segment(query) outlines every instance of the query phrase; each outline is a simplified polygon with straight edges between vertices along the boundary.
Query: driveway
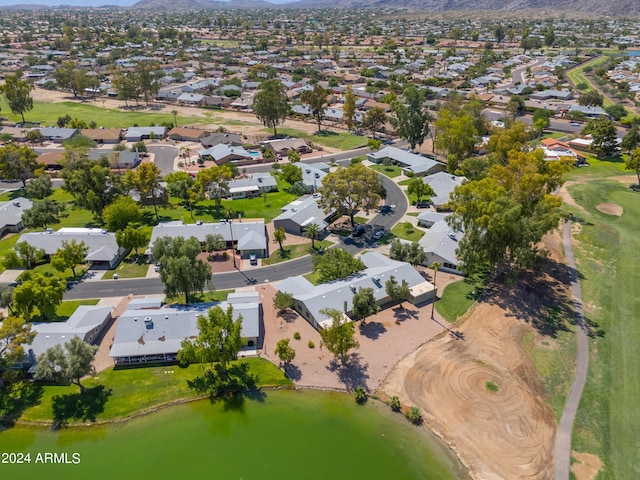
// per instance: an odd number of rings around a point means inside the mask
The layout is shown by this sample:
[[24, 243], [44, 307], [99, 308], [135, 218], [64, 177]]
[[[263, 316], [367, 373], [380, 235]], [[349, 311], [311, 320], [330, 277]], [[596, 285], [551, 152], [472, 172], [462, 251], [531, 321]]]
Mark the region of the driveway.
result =
[[154, 163], [160, 169], [163, 176], [168, 174], [174, 171], [174, 159], [178, 156], [179, 152], [178, 148], [170, 146], [154, 146], [147, 146], [147, 151], [155, 156]]

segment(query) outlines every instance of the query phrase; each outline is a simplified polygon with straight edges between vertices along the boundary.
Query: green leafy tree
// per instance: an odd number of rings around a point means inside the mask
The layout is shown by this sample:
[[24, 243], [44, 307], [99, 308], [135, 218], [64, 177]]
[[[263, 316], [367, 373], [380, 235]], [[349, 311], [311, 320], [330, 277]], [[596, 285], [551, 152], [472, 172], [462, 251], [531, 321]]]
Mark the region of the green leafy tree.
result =
[[57, 251], [51, 258], [51, 265], [58, 271], [63, 272], [70, 268], [75, 278], [77, 275], [75, 270], [76, 266], [85, 262], [85, 258], [89, 251], [89, 247], [82, 241], [78, 243], [75, 239], [69, 241], [63, 240], [60, 247]]
[[155, 97], [159, 91], [160, 87], [160, 82], [154, 74], [154, 72], [158, 65], [153, 62], [145, 61], [138, 63], [136, 67], [136, 78], [138, 86], [138, 90], [148, 106], [149, 100]]
[[55, 223], [59, 223], [58, 214], [60, 207], [55, 200], [46, 199], [39, 202], [34, 202], [30, 209], [25, 211], [22, 215], [22, 224], [27, 228], [45, 228]]
[[161, 185], [161, 170], [153, 163], [149, 162], [145, 162], [140, 164], [136, 170], [128, 170], [125, 174], [123, 181], [124, 185], [131, 190], [135, 190], [139, 195], [142, 203], [146, 199], [151, 199], [156, 218], [159, 222], [158, 210], [157, 207], [158, 199], [161, 195], [162, 186]]
[[496, 129], [491, 135], [487, 144], [487, 150], [497, 161], [503, 164], [507, 162], [510, 153], [522, 151], [523, 147], [527, 141], [531, 140], [531, 133], [527, 125], [519, 121], [515, 121], [508, 128], [502, 129]]
[[141, 228], [137, 228], [131, 225], [127, 225], [124, 229], [116, 231], [116, 241], [119, 246], [127, 250], [135, 250], [135, 256], [139, 257], [139, 249], [147, 246], [151, 235]]
[[605, 111], [613, 120], [618, 121], [627, 115], [627, 111], [623, 105], [619, 104], [616, 104], [605, 107]]
[[57, 277], [46, 277], [40, 274], [34, 274], [17, 286], [13, 292], [13, 302], [14, 310], [22, 317], [28, 320], [32, 318], [36, 310], [45, 318], [51, 318], [55, 316], [57, 307], [61, 304], [64, 292], [66, 291], [66, 283], [61, 279]]
[[376, 133], [384, 129], [384, 126], [387, 120], [387, 117], [383, 108], [381, 107], [373, 107], [366, 111], [365, 115], [363, 116], [362, 123], [363, 128], [370, 131], [374, 140], [376, 137]]
[[198, 197], [195, 178], [183, 171], [179, 171], [177, 172], [172, 172], [165, 176], [165, 181], [171, 195], [179, 198], [186, 204], [192, 218], [193, 218], [193, 205]]
[[591, 149], [599, 156], [607, 157], [615, 154], [618, 150], [617, 139], [617, 130], [614, 123], [607, 118], [603, 117], [596, 119], [590, 119], [587, 123], [583, 130], [583, 133], [590, 134], [592, 138]]
[[319, 273], [320, 281], [323, 283], [340, 279], [344, 279], [366, 268], [361, 259], [353, 257], [352, 255], [342, 248], [330, 248], [322, 255], [317, 255], [312, 257], [313, 267], [313, 271]]
[[12, 112], [17, 115], [21, 115], [23, 124], [25, 121], [24, 113], [33, 109], [33, 99], [30, 93], [34, 88], [32, 85], [22, 80], [15, 74], [5, 76], [5, 84], [0, 87], [0, 92], [4, 94], [7, 103]]
[[423, 177], [415, 177], [410, 179], [407, 187], [407, 193], [410, 195], [416, 195], [417, 199], [417, 202], [420, 202], [423, 197], [429, 197], [436, 194], [435, 193], [432, 188], [429, 184], [425, 183]]
[[286, 240], [286, 232], [284, 228], [285, 227], [279, 227], [274, 229], [273, 239], [274, 243], [278, 243], [279, 244], [279, 248], [281, 252], [284, 251], [283, 244], [282, 242]]
[[24, 357], [24, 345], [30, 345], [35, 337], [37, 332], [31, 330], [31, 323], [27, 323], [23, 317], [8, 316], [0, 324], [0, 375], [4, 376], [5, 373], [14, 363], [22, 361]]
[[128, 107], [128, 101], [132, 99], [136, 99], [140, 93], [139, 86], [135, 73], [136, 72], [127, 72], [122, 69], [112, 69], [110, 72], [111, 82], [117, 94], [117, 97], [125, 102], [125, 107]]
[[280, 178], [291, 185], [293, 185], [297, 182], [301, 182], [303, 178], [302, 171], [299, 167], [293, 164], [282, 164], [280, 171]]
[[73, 61], [63, 62], [63, 64], [55, 70], [54, 75], [57, 84], [61, 89], [71, 91], [74, 97], [84, 96], [84, 92], [90, 83], [87, 71], [77, 65]]
[[539, 137], [543, 132], [543, 130], [549, 127], [550, 123], [550, 117], [552, 116], [552, 112], [548, 110], [544, 109], [536, 109], [533, 115], [533, 126]]
[[470, 273], [484, 267], [503, 267], [511, 264], [531, 266], [538, 256], [538, 244], [544, 234], [557, 226], [562, 216], [560, 211], [561, 199], [551, 194], [563, 183], [562, 177], [572, 166], [570, 160], [544, 161], [542, 151], [526, 152], [512, 152], [504, 165], [496, 164], [491, 167], [486, 178], [466, 183], [454, 189], [450, 203], [453, 213], [448, 220], [453, 228], [464, 230], [465, 234], [458, 244], [458, 254], [462, 261], [465, 271]]
[[29, 198], [36, 199], [43, 199], [49, 196], [53, 193], [51, 177], [47, 174], [43, 174], [31, 180], [26, 186], [25, 190], [26, 194]]
[[299, 162], [301, 159], [300, 153], [295, 150], [290, 150], [287, 154], [287, 159], [288, 157], [289, 162], [293, 164]]
[[220, 211], [222, 199], [229, 195], [229, 182], [235, 175], [228, 164], [218, 166], [214, 166], [207, 169], [203, 169], [198, 172], [196, 179], [196, 183], [203, 195], [207, 195], [214, 200], [217, 210]]
[[205, 237], [205, 247], [206, 251], [210, 253], [216, 251], [221, 251], [226, 249], [226, 243], [222, 235], [218, 234], [207, 234]]
[[278, 309], [280, 312], [284, 312], [294, 307], [295, 301], [292, 294], [284, 292], [278, 290], [275, 295], [273, 302], [274, 308]]
[[367, 317], [374, 315], [380, 310], [376, 302], [373, 292], [373, 288], [361, 288], [353, 295], [352, 302], [352, 311], [354, 315], [362, 320], [362, 325], [365, 325]]
[[112, 202], [122, 191], [120, 179], [111, 174], [108, 161], [105, 157], [98, 160], [88, 160], [83, 149], [69, 149], [65, 154], [61, 176], [64, 180], [62, 188], [73, 196], [77, 205], [92, 212], [96, 220], [101, 222], [104, 208]]
[[328, 91], [316, 83], [312, 90], [306, 90], [301, 94], [300, 98], [303, 103], [309, 105], [312, 117], [315, 118], [318, 125], [318, 132], [321, 132], [321, 122], [323, 118], [325, 108], [327, 104]]
[[38, 361], [35, 371], [35, 378], [64, 383], [66, 384], [70, 383], [77, 384], [83, 394], [87, 389], [81, 383], [81, 379], [94, 371], [92, 363], [98, 347], [87, 343], [79, 337], [74, 337], [64, 344], [64, 348], [59, 344], [48, 349], [38, 357]]
[[363, 387], [358, 387], [354, 389], [354, 391], [356, 403], [360, 404], [364, 404], [367, 400], [368, 398], [368, 394], [365, 388]]
[[398, 283], [394, 276], [392, 274], [385, 284], [385, 291], [388, 296], [395, 302], [400, 304], [400, 308], [402, 308], [402, 302], [408, 299], [410, 293], [410, 289], [407, 281], [403, 279], [401, 283]]
[[621, 143], [621, 149], [625, 151], [629, 154], [634, 150], [640, 145], [640, 125], [634, 123], [624, 136]]
[[0, 148], [0, 176], [6, 180], [18, 180], [22, 182], [24, 188], [26, 188], [26, 183], [28, 179], [34, 177], [35, 171], [42, 166], [37, 161], [38, 155], [31, 149], [25, 146], [19, 146], [13, 143], [10, 143]]
[[432, 115], [423, 107], [424, 97], [423, 93], [414, 85], [410, 84], [404, 91], [404, 103], [396, 101], [392, 104], [392, 108], [394, 115], [389, 118], [390, 122], [395, 129], [398, 135], [409, 143], [412, 150], [423, 143], [425, 138], [428, 134]]
[[138, 205], [130, 196], [122, 196], [118, 197], [109, 205], [104, 209], [103, 216], [107, 229], [114, 232], [117, 232], [124, 229], [129, 225], [138, 222], [141, 218], [142, 214]]
[[603, 106], [604, 98], [601, 94], [594, 90], [588, 90], [581, 95], [578, 99], [579, 105], [586, 106], [596, 106], [601, 107]]
[[312, 243], [312, 249], [315, 249], [315, 240], [318, 236], [322, 234], [322, 228], [318, 224], [312, 223], [305, 227], [303, 234], [306, 237], [311, 239]]
[[342, 363], [345, 363], [349, 350], [355, 349], [359, 348], [359, 343], [354, 337], [355, 333], [353, 323], [349, 321], [339, 309], [327, 308], [319, 312], [328, 316], [332, 321], [332, 325], [319, 330], [324, 345], [336, 358], [340, 357]]
[[348, 85], [346, 89], [344, 102], [343, 109], [343, 117], [347, 126], [349, 132], [351, 132], [355, 123], [356, 105], [356, 96], [353, 94], [351, 85]]
[[254, 97], [253, 104], [253, 109], [258, 119], [268, 128], [273, 128], [274, 135], [277, 135], [277, 126], [283, 124], [289, 114], [290, 108], [288, 99], [285, 88], [281, 81], [276, 79], [272, 79], [263, 81], [260, 86]]
[[296, 353], [294, 348], [289, 345], [291, 339], [287, 338], [283, 338], [277, 342], [276, 347], [274, 352], [278, 357], [282, 363], [286, 364], [290, 364], [295, 358]]
[[230, 305], [225, 311], [219, 306], [214, 306], [208, 310], [207, 315], [200, 315], [197, 320], [199, 334], [193, 339], [183, 339], [178, 355], [178, 360], [183, 364], [220, 362], [224, 370], [231, 361], [236, 359], [242, 344], [241, 331], [242, 327], [242, 316], [238, 315], [237, 319], [233, 320], [233, 309]]
[[514, 118], [521, 114], [524, 110], [525, 106], [525, 102], [524, 98], [520, 95], [512, 95], [506, 107], [507, 110], [510, 114], [512, 118]]
[[626, 161], [625, 166], [625, 170], [632, 170], [636, 173], [638, 180], [638, 185], [640, 185], [640, 148], [635, 150], [629, 155]]
[[45, 251], [31, 245], [25, 241], [23, 241], [18, 243], [14, 246], [15, 250], [22, 261], [22, 263], [27, 269], [31, 269], [35, 267], [38, 262], [42, 260], [45, 255]]
[[211, 268], [209, 264], [196, 257], [201, 253], [201, 247], [199, 242], [194, 236], [186, 240], [182, 237], [171, 238], [167, 237], [160, 237], [154, 241], [152, 248], [153, 257], [161, 263], [160, 270], [160, 277], [165, 286], [165, 295], [172, 296], [184, 293], [185, 297], [185, 303], [189, 303], [191, 293], [198, 291], [202, 292], [205, 286], [211, 284]]
[[379, 205], [381, 198], [381, 185], [376, 172], [359, 163], [344, 168], [342, 167], [337, 170], [326, 175], [322, 180], [322, 185], [318, 190], [322, 196], [317, 203], [327, 212], [333, 210], [342, 211], [349, 216], [352, 227], [355, 227], [354, 215], [359, 210], [363, 210], [368, 213]]
[[6, 308], [11, 315], [14, 313], [12, 308], [13, 306], [13, 293], [14, 287], [7, 285], [2, 285], [0, 288], [0, 308]]
[[454, 159], [454, 168], [448, 168], [453, 172], [457, 167], [459, 162], [468, 156], [472, 153], [479, 138], [479, 134], [474, 125], [474, 120], [472, 116], [462, 111], [453, 113], [448, 109], [444, 109], [439, 112], [438, 118], [435, 123], [436, 137], [434, 144], [439, 151], [446, 152]]

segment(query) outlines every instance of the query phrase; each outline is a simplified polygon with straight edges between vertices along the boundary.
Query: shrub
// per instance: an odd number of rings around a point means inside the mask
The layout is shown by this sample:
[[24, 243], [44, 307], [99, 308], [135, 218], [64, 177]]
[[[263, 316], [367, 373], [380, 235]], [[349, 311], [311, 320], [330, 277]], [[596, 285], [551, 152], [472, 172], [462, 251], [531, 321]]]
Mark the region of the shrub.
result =
[[310, 340], [308, 343], [308, 347], [311, 349], [314, 349], [315, 347], [315, 346], [314, 342]]
[[414, 406], [415, 407], [411, 407], [410, 411], [407, 413], [407, 417], [414, 425], [418, 425], [422, 422], [422, 418], [421, 413], [419, 408]]
[[499, 387], [492, 381], [487, 381], [485, 384], [486, 390], [492, 393], [495, 393], [499, 391]]
[[397, 412], [400, 411], [401, 407], [400, 401], [398, 397], [397, 396], [393, 396], [391, 399], [390, 405], [392, 410]]
[[367, 400], [368, 398], [368, 394], [365, 388], [363, 387], [358, 387], [354, 389], [354, 391], [356, 403], [360, 404], [364, 404]]
[[301, 338], [301, 334], [299, 332], [295, 332], [293, 336], [294, 339], [296, 340], [300, 340]]

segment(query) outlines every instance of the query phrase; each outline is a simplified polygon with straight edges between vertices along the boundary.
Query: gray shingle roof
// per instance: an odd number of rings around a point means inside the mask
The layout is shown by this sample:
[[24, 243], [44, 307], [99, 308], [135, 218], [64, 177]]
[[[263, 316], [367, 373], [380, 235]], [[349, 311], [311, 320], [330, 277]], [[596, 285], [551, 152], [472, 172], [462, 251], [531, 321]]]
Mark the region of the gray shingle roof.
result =
[[14, 226], [20, 224], [23, 213], [32, 207], [32, 201], [22, 196], [8, 202], [0, 202], [0, 229], [6, 226]]
[[314, 223], [323, 229], [327, 227], [328, 223], [324, 219], [332, 214], [327, 214], [318, 206], [317, 199], [311, 196], [307, 196], [295, 200], [284, 207], [281, 214], [274, 218], [274, 224], [279, 221], [288, 219], [301, 226], [306, 226]]
[[89, 249], [85, 259], [92, 261], [104, 261], [111, 262], [120, 252], [120, 248], [117, 243], [115, 233], [107, 232], [106, 230], [85, 228], [62, 228], [55, 232], [35, 232], [25, 233], [20, 237], [19, 241], [25, 241], [34, 247], [43, 249], [47, 255], [53, 255], [62, 246], [62, 242], [75, 240], [77, 243], [84, 242]]
[[452, 175], [446, 172], [440, 172], [424, 177], [424, 183], [429, 184], [434, 191], [436, 195], [431, 197], [432, 203], [436, 206], [441, 206], [446, 204], [450, 200], [450, 196], [456, 186], [462, 185], [467, 180], [466, 177]]
[[[244, 242], [248, 244], [255, 245], [250, 249], [266, 249], [267, 243], [264, 221], [241, 222], [236, 220], [230, 224], [228, 223], [222, 223], [184, 224], [179, 221], [161, 223], [153, 228], [150, 244], [150, 248], [156, 239], [163, 236], [168, 236], [172, 238], [181, 237], [186, 238], [195, 237], [203, 244], [207, 234], [221, 235], [225, 241], [230, 242], [233, 234], [233, 240], [238, 242], [238, 248], [241, 249], [240, 244]], [[263, 239], [259, 247], [257, 242], [259, 238]]]

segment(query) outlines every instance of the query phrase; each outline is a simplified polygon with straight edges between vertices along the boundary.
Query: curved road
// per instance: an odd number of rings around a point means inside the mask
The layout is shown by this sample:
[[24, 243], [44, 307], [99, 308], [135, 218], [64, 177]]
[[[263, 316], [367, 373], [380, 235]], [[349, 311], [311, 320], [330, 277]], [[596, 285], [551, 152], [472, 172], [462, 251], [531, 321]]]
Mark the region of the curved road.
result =
[[[245, 272], [239, 271], [214, 274], [213, 279], [214, 288], [219, 290], [235, 288], [252, 284], [280, 280], [310, 272], [312, 268], [311, 258], [307, 256], [271, 266], [267, 266]], [[139, 279], [125, 279], [84, 282], [73, 285], [65, 294], [64, 299], [71, 299], [101, 298], [114, 296], [156, 294], [163, 293], [164, 287], [160, 279], [156, 278], [151, 279], [141, 278]], [[379, 175], [387, 192], [385, 203], [386, 208], [368, 223], [381, 226], [388, 230], [400, 220], [408, 208], [408, 203], [403, 191], [389, 178], [383, 175]], [[342, 240], [341, 246], [350, 253], [354, 254], [372, 246], [362, 238], [355, 241], [350, 238]]]
[[554, 480], [568, 480], [570, 473], [571, 440], [573, 424], [587, 376], [589, 361], [589, 351], [588, 338], [584, 321], [583, 304], [579, 280], [571, 243], [571, 222], [567, 221], [563, 227], [563, 244], [567, 263], [571, 271], [571, 290], [576, 320], [578, 326], [577, 337], [576, 372], [560, 421], [557, 432], [554, 456]]

